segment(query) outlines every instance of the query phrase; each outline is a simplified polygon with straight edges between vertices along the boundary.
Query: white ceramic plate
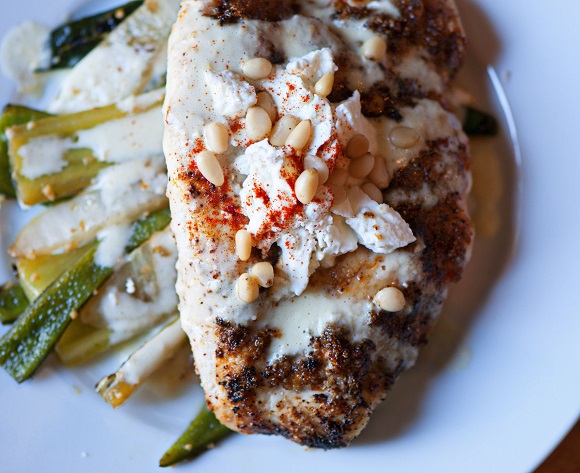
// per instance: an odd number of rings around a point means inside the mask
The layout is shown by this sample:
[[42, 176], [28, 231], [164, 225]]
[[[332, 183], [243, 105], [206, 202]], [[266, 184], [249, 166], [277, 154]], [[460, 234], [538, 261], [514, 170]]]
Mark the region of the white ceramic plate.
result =
[[[458, 0], [471, 42], [471, 54], [463, 81], [485, 107], [501, 107], [484, 66], [491, 63], [499, 75], [495, 83], [504, 86], [518, 128], [523, 165], [520, 171], [516, 164], [509, 119], [503, 119], [503, 136], [483, 147], [476, 157], [484, 168], [498, 166], [504, 185], [500, 203], [500, 232], [493, 238], [479, 239], [464, 281], [452, 293], [436, 335], [415, 368], [401, 379], [388, 400], [377, 410], [368, 428], [350, 448], [337, 451], [308, 451], [282, 439], [269, 437], [233, 437], [192, 463], [178, 466], [176, 472], [244, 471], [263, 472], [327, 471], [340, 472], [379, 470], [398, 472], [529, 472], [557, 445], [580, 414], [580, 324], [576, 295], [580, 284], [579, 259], [575, 241], [580, 232], [578, 213], [580, 161], [577, 152], [580, 64], [574, 49], [580, 42], [580, 3], [575, 0], [561, 0], [551, 7], [544, 1], [519, 2], [500, 0]], [[0, 375], [0, 471], [12, 473], [37, 471], [84, 472], [158, 472], [157, 460], [193, 417], [201, 402], [201, 392], [193, 382], [175, 386], [170, 375], [155, 380], [124, 407], [114, 412], [91, 390], [95, 382], [120, 362], [119, 356], [76, 370], [64, 370], [51, 358], [31, 381], [18, 385], [2, 371]], [[83, 0], [30, 0], [18, 2], [3, 1], [0, 7], [0, 37], [11, 26], [28, 18], [55, 26]], [[0, 214], [1, 245], [5, 249], [22, 220], [16, 209], [4, 206]], [[10, 83], [0, 78], [0, 102], [5, 103], [13, 94]], [[3, 259], [0, 268], [0, 282], [9, 277], [9, 262]]]

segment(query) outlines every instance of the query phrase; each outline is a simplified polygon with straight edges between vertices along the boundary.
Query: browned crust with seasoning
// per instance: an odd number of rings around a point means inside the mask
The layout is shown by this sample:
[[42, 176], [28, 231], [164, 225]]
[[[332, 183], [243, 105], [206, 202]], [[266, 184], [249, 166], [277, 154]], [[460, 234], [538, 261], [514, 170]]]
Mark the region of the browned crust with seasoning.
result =
[[[463, 61], [466, 43], [457, 15], [450, 7], [447, 0], [395, 0], [394, 4], [399, 10], [400, 16], [396, 18], [383, 13], [378, 13], [365, 7], [367, 1], [349, 2], [342, 0], [334, 0], [335, 17], [342, 19], [364, 19], [367, 26], [387, 38], [389, 54], [392, 58], [402, 57], [409, 52], [410, 48], [415, 47], [428, 55], [442, 76], [448, 79], [454, 77]], [[352, 7], [352, 3], [359, 4]]]
[[220, 24], [225, 24], [238, 22], [242, 19], [247, 19], [274, 22], [290, 18], [293, 15], [298, 12], [297, 1], [279, 0], [210, 0], [206, 5], [203, 13], [207, 16], [219, 20]]
[[[327, 449], [346, 446], [359, 431], [370, 415], [375, 402], [371, 398], [378, 393], [386, 393], [402, 369], [402, 365], [385, 371], [381, 358], [376, 356], [376, 346], [369, 340], [352, 343], [352, 334], [337, 326], [328, 326], [322, 335], [311, 339], [312, 352], [306, 357], [285, 356], [267, 365], [265, 354], [276, 332], [267, 329], [253, 330], [245, 326], [231, 324], [218, 319], [216, 323], [220, 345], [216, 353], [218, 360], [218, 378], [225, 390], [240, 432], [282, 435], [303, 445]], [[269, 415], [261, 415], [266, 408], [262, 400], [264, 391], [273, 394], [282, 390], [289, 392], [288, 397], [306, 390], [320, 391], [311, 401], [297, 397], [298, 401], [292, 407], [278, 406], [284, 412], [275, 420]]]
[[[216, 352], [218, 365], [217, 378], [224, 388], [237, 425], [241, 432], [281, 435], [309, 447], [332, 448], [347, 446], [366, 423], [375, 405], [382, 400], [400, 373], [407, 368], [404, 357], [397, 362], [387, 361], [373, 341], [366, 339], [353, 344], [354, 335], [340, 326], [328, 326], [321, 337], [313, 337], [310, 344], [311, 352], [304, 356], [285, 356], [269, 365], [266, 360], [269, 346], [274, 338], [281, 335], [275, 330], [253, 328], [216, 320], [216, 332], [219, 343]], [[420, 269], [418, 278], [401, 288], [408, 303], [403, 310], [393, 313], [382, 311], [371, 314], [371, 324], [381, 335], [377, 338], [397, 343], [399, 348], [420, 346], [426, 343], [441, 307], [448, 284], [459, 279], [467, 258], [473, 235], [472, 225], [465, 211], [463, 199], [458, 192], [469, 163], [466, 148], [461, 142], [446, 139], [427, 143], [428, 147], [395, 175], [386, 197], [410, 225], [418, 241], [399, 251], [412, 254], [412, 263]], [[341, 293], [374, 294], [378, 289], [398, 281], [377, 280], [374, 275], [384, 259], [363, 247], [355, 252], [341, 256], [333, 267], [319, 270], [311, 277], [311, 285], [319, 289]], [[440, 201], [426, 210], [421, 203], [412, 203], [394, 196], [417, 191], [427, 185]], [[296, 393], [295, 405], [278, 406], [284, 413], [274, 416], [265, 411], [264, 396], [282, 393], [291, 398]], [[299, 393], [310, 390], [321, 392], [309, 400], [301, 398]], [[456, 179], [446, 180], [443, 176], [451, 171]]]

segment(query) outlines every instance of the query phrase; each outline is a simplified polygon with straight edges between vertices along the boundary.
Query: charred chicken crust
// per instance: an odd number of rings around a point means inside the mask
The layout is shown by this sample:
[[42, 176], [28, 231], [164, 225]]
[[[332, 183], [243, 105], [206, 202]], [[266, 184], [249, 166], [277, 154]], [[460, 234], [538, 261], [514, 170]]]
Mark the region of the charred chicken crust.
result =
[[[383, 400], [399, 375], [414, 364], [418, 347], [426, 343], [438, 316], [450, 283], [458, 281], [469, 256], [473, 235], [473, 227], [466, 210], [466, 195], [469, 185], [469, 157], [465, 137], [457, 135], [426, 142], [423, 150], [396, 172], [384, 195], [385, 201], [400, 214], [412, 229], [416, 242], [394, 251], [411, 256], [409, 265], [414, 276], [405, 282], [377, 277], [378, 270], [386, 264], [385, 257], [360, 246], [356, 251], [340, 256], [332, 267], [318, 269], [310, 278], [310, 287], [331, 297], [337, 293], [368, 299], [389, 284], [400, 288], [406, 299], [406, 307], [398, 312], [374, 311], [369, 318], [374, 337], [358, 340], [347, 328], [337, 324], [328, 324], [321, 335], [311, 337], [308, 353], [286, 356], [270, 361], [267, 355], [272, 342], [281, 336], [277, 328], [239, 324], [216, 317], [213, 326], [216, 385], [222, 388], [222, 395], [208, 394], [207, 403], [223, 422], [241, 432], [281, 435], [303, 445], [327, 449], [346, 446], [360, 433], [377, 404]], [[418, 55], [424, 63], [434, 67], [445, 87], [456, 74], [462, 62], [466, 42], [455, 6], [448, 0], [395, 0], [400, 15], [396, 17], [369, 9], [366, 2], [334, 0], [332, 18], [345, 21], [362, 20], [367, 27], [387, 38], [390, 64], [394, 69], [407, 55]], [[428, 87], [414, 75], [402, 77], [394, 70], [386, 69], [384, 80], [361, 92], [362, 111], [366, 117], [385, 117], [399, 123], [405, 111], [413, 109], [419, 101], [431, 100], [446, 108], [445, 90]], [[199, 217], [184, 230], [191, 235], [203, 235], [208, 245], [224, 237], [216, 228], [214, 219], [224, 219], [235, 230], [245, 227], [247, 219], [231, 199], [227, 185], [217, 187], [207, 182], [198, 170], [188, 170], [177, 177], [187, 183], [191, 199], [202, 198]], [[205, 3], [203, 14], [226, 26], [247, 19], [276, 23], [301, 13], [300, 2], [264, 0], [212, 0]], [[348, 54], [336, 50], [338, 69], [329, 99], [336, 103], [353, 95], [343, 72], [350, 67]], [[274, 64], [286, 58], [272, 44], [269, 48]], [[277, 255], [274, 247], [265, 258], [275, 263]], [[271, 400], [281, 391], [287, 394], [276, 402]], [[196, 357], [205, 355], [198, 349]], [[214, 278], [221, 277], [217, 268]]]

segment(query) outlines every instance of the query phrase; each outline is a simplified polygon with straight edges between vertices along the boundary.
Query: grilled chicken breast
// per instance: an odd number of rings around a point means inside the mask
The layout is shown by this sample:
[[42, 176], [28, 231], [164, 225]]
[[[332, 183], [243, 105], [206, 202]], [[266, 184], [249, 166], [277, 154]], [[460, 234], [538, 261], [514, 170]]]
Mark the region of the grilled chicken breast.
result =
[[469, 256], [473, 230], [465, 205], [470, 183], [468, 145], [457, 119], [447, 111], [450, 83], [462, 62], [465, 40], [453, 0], [334, 1], [214, 0], [184, 0], [170, 39], [164, 146], [170, 177], [168, 191], [179, 254], [177, 287], [183, 328], [189, 336], [208, 405], [225, 425], [240, 432], [282, 435], [306, 446], [329, 448], [345, 446], [357, 436], [399, 375], [414, 363], [437, 318], [449, 284], [458, 280]]

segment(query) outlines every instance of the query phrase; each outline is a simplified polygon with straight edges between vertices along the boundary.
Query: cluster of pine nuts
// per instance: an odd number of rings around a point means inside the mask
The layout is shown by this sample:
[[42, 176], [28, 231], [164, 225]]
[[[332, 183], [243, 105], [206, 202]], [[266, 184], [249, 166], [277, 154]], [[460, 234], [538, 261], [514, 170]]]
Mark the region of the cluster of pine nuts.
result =
[[204, 130], [206, 149], [197, 155], [196, 160], [197, 167], [203, 176], [212, 184], [219, 187], [223, 185], [225, 180], [222, 168], [217, 157], [218, 154], [223, 154], [228, 150], [229, 144], [229, 132], [226, 126], [218, 122], [212, 122], [206, 126]]
[[[252, 302], [258, 298], [260, 287], [268, 288], [272, 286], [274, 281], [274, 270], [271, 262], [259, 262], [253, 266], [250, 274], [246, 273], [242, 274], [238, 279], [236, 286], [236, 291], [238, 296], [241, 301], [248, 303]], [[236, 232], [235, 239], [236, 254], [241, 261], [247, 261], [251, 255], [253, 244], [253, 240], [252, 236], [247, 230], [241, 229]]]
[[[379, 204], [383, 203], [382, 191], [388, 187], [391, 179], [384, 157], [371, 154], [368, 139], [362, 134], [355, 134], [346, 144], [345, 153], [350, 162], [346, 168], [337, 168], [331, 174], [324, 160], [316, 156], [308, 155], [304, 157], [304, 170], [298, 177], [295, 184], [296, 199], [303, 204], [310, 204], [321, 184], [327, 184], [333, 193], [335, 206], [350, 198], [345, 186], [349, 178], [362, 179], [361, 190]], [[245, 118], [245, 128], [247, 136], [251, 141], [259, 141], [267, 138], [273, 147], [291, 146], [298, 154], [304, 151], [312, 138], [313, 126], [310, 120], [302, 120], [290, 115], [279, 116], [272, 96], [266, 90], [257, 94], [257, 103], [248, 109]], [[208, 181], [217, 186], [224, 185], [224, 176], [217, 155], [227, 152], [230, 138], [228, 128], [221, 123], [215, 122], [207, 125], [204, 131], [206, 150], [198, 154], [197, 163], [199, 170]], [[252, 267], [251, 271], [240, 276], [236, 285], [236, 292], [241, 301], [249, 303], [258, 299], [260, 287], [270, 288], [274, 281], [274, 269], [270, 262], [259, 262]], [[394, 312], [405, 307], [405, 295], [396, 287], [387, 287], [377, 293], [374, 300], [381, 309]], [[263, 58], [253, 58], [243, 63], [242, 70], [245, 77], [251, 80], [260, 80], [269, 76], [273, 68], [271, 62]], [[420, 138], [418, 133], [411, 128], [400, 126], [390, 131], [389, 140], [394, 147], [407, 149], [416, 145]], [[366, 59], [378, 62], [383, 60], [387, 51], [386, 41], [381, 36], [373, 36], [363, 44], [361, 52]], [[240, 261], [249, 261], [254, 244], [253, 237], [247, 230], [242, 229], [235, 234], [235, 251]], [[314, 84], [314, 93], [325, 98], [331, 93], [334, 83], [334, 72], [327, 72]]]
[[350, 161], [347, 169], [339, 168], [335, 169], [328, 179], [326, 183], [330, 186], [334, 196], [334, 204], [339, 205], [347, 199], [348, 193], [344, 187], [349, 177], [365, 180], [361, 185], [361, 189], [373, 200], [380, 204], [383, 203], [383, 198], [382, 191], [388, 187], [391, 179], [387, 168], [385, 159], [380, 156], [375, 156], [369, 152], [369, 141], [363, 134], [355, 134], [348, 142], [345, 148], [345, 153]]
[[274, 270], [272, 264], [269, 262], [259, 262], [252, 267], [251, 272], [242, 274], [238, 279], [236, 286], [236, 290], [238, 297], [242, 302], [249, 303], [254, 301], [258, 298], [260, 287], [268, 288], [272, 286], [274, 281]]
[[[278, 120], [278, 112], [272, 97], [267, 91], [262, 91], [257, 94], [257, 103], [247, 111], [245, 119], [246, 134], [251, 141], [257, 141], [268, 138], [271, 145], [276, 147], [289, 146], [301, 153], [311, 140], [313, 129], [311, 120], [301, 120], [290, 115], [283, 115]], [[315, 156], [306, 156], [304, 161], [305, 171], [297, 178], [295, 189], [297, 199], [304, 204], [311, 202], [320, 184], [328, 180], [329, 170], [323, 160]], [[245, 302], [252, 302], [259, 296], [259, 287], [271, 287], [274, 280], [274, 271], [272, 265], [267, 262], [260, 262], [253, 266], [251, 274], [245, 273], [241, 275], [237, 282], [236, 289], [239, 299]], [[272, 71], [272, 64], [264, 58], [253, 58], [243, 64], [242, 71], [245, 77], [252, 80], [258, 80], [266, 78]], [[239, 230], [235, 235], [236, 254], [241, 261], [247, 261], [250, 257], [253, 245], [252, 235], [246, 230]], [[326, 97], [331, 92], [334, 82], [334, 73], [327, 73], [320, 78], [315, 85], [315, 91], [318, 95]], [[206, 133], [206, 137], [215, 135], [213, 128]]]

